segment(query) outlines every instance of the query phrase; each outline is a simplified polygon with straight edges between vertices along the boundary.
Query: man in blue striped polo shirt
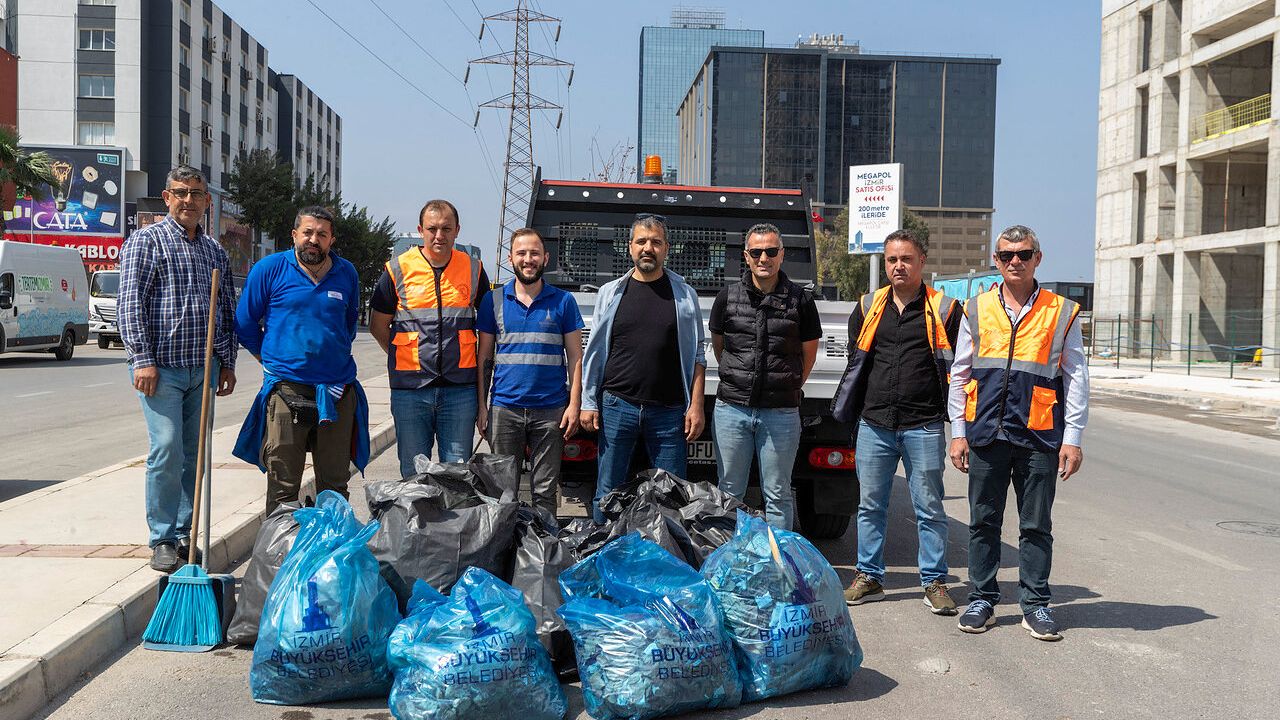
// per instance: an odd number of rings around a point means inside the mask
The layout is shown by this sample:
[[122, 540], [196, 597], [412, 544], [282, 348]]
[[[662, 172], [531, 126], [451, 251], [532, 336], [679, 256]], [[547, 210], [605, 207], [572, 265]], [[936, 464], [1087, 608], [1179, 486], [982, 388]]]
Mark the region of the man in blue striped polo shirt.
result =
[[[494, 453], [523, 457], [527, 446], [531, 454], [533, 504], [555, 515], [558, 507], [557, 487], [564, 442], [577, 431], [581, 396], [582, 358], [581, 331], [585, 324], [572, 294], [543, 282], [542, 276], [549, 259], [541, 235], [526, 227], [512, 234], [510, 261], [516, 278], [486, 295], [479, 305], [477, 318], [479, 374], [477, 428], [487, 438]], [[488, 404], [488, 378], [492, 370], [492, 409], [488, 414], [483, 410]]]

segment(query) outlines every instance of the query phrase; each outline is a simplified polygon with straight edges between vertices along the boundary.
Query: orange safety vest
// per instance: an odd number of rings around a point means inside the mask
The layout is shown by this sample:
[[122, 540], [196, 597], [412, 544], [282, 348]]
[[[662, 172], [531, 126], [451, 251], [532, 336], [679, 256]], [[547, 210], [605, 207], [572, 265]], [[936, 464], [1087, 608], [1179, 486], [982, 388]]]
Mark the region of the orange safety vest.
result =
[[965, 312], [974, 346], [971, 378], [966, 385], [966, 434], [970, 445], [980, 447], [1000, 440], [1046, 452], [1056, 452], [1061, 448], [1064, 426], [1062, 360], [1066, 336], [1080, 309], [1079, 304], [1041, 288], [1031, 308], [1016, 324], [1011, 322], [1000, 296], [1001, 288], [997, 286], [967, 301]]
[[[873, 346], [877, 329], [891, 296], [892, 286], [886, 286], [863, 296], [860, 301], [864, 318], [856, 341], [850, 343], [849, 361], [832, 402], [832, 414], [837, 421], [856, 423], [861, 413], [865, 396], [865, 377], [869, 366], [865, 361]], [[954, 348], [946, 333], [946, 324], [952, 312], [958, 311], [958, 302], [926, 284], [926, 333], [933, 353], [944, 398], [948, 387], [950, 367], [954, 359]], [[942, 410], [945, 417], [945, 406]]]
[[390, 387], [394, 389], [416, 389], [426, 387], [439, 379], [452, 384], [471, 384], [477, 382], [476, 334], [474, 329], [476, 313], [473, 303], [481, 267], [477, 249], [473, 256], [455, 247], [449, 262], [437, 277], [420, 247], [414, 247], [387, 263], [386, 268], [395, 285], [397, 308], [392, 323], [391, 351], [388, 355]]

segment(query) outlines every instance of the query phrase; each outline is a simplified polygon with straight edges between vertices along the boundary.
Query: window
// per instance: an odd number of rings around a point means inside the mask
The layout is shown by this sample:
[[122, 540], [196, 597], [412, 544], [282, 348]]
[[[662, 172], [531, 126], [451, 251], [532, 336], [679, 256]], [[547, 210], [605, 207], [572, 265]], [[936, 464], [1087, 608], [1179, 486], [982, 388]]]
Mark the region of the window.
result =
[[115, 6], [115, 0], [79, 0], [79, 4], [83, 5], [106, 6]]
[[180, 17], [183, 23], [190, 24], [190, 15], [191, 11], [190, 6], [186, 1], [180, 3]]
[[208, 79], [212, 77], [212, 72], [210, 64], [208, 61], [202, 61], [203, 78]]
[[79, 78], [79, 96], [93, 98], [114, 98], [114, 76], [82, 75]]
[[179, 63], [183, 66], [190, 67], [190, 52], [187, 46], [183, 45], [179, 45]]
[[266, 130], [268, 133], [272, 132], [272, 125], [273, 127], [272, 119], [269, 115], [266, 119]]
[[179, 88], [179, 110], [186, 111], [189, 109], [189, 94], [187, 90]]
[[79, 49], [84, 50], [98, 50], [115, 51], [115, 30], [85, 29], [79, 31]]
[[202, 102], [201, 115], [202, 121], [206, 124], [210, 122], [210, 106], [208, 102]]
[[78, 143], [84, 145], [111, 145], [115, 144], [114, 123], [110, 122], [81, 122], [78, 126]]

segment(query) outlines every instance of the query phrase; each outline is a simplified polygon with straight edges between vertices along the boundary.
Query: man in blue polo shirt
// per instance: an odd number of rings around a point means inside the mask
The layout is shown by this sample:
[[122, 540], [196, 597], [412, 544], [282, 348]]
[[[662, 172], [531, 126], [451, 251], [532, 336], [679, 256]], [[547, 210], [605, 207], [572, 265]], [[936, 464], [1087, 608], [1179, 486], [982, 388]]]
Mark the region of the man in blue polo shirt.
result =
[[[585, 326], [575, 299], [568, 292], [544, 283], [542, 278], [548, 259], [542, 237], [535, 231], [524, 227], [512, 234], [510, 261], [516, 278], [490, 293], [480, 303], [477, 316], [479, 375], [477, 429], [487, 437], [494, 453], [523, 457], [527, 446], [530, 450], [533, 504], [555, 515], [558, 506], [557, 487], [564, 441], [577, 431], [581, 394], [582, 364], [581, 330]], [[493, 371], [492, 410], [486, 413], [489, 373]]]
[[326, 208], [311, 206], [298, 211], [293, 232], [294, 249], [273, 254], [255, 264], [249, 274], [236, 312], [235, 325], [240, 342], [263, 364], [264, 384], [246, 418], [234, 451], [235, 456], [257, 466], [267, 474], [266, 513], [281, 503], [298, 499], [306, 452], [311, 450], [317, 492], [330, 488], [346, 496], [352, 461], [361, 471], [369, 461], [368, 403], [356, 376], [356, 365], [351, 351], [356, 332], [360, 298], [358, 274], [353, 264], [330, 251], [335, 240], [333, 215]]

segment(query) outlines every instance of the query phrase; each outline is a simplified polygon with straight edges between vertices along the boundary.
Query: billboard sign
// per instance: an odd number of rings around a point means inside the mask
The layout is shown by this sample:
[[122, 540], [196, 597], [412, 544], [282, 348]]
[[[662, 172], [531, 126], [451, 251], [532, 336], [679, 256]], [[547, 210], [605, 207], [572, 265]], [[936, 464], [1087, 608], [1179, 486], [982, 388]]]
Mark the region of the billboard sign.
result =
[[962, 302], [999, 285], [1002, 280], [1001, 274], [997, 271], [982, 272], [960, 277], [933, 280], [929, 285], [950, 297]]
[[883, 253], [885, 236], [901, 228], [902, 216], [901, 196], [903, 172], [901, 163], [850, 166], [849, 225], [848, 252], [852, 254]]
[[3, 208], [6, 232], [18, 236], [34, 236], [38, 235], [120, 237], [125, 236], [124, 177], [124, 153], [122, 149], [101, 147], [23, 146], [27, 152], [47, 152], [51, 158], [56, 182], [47, 187], [44, 200], [36, 201], [29, 197], [17, 199], [13, 208]]

